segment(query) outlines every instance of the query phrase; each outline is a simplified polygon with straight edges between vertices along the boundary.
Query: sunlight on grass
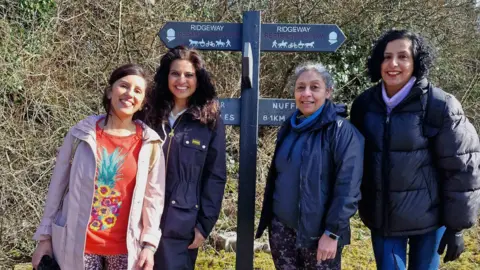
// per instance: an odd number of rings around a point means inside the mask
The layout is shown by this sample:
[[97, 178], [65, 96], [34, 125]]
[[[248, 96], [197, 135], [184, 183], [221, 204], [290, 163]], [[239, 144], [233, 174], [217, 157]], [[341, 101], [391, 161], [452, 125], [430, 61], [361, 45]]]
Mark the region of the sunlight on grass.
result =
[[[344, 248], [342, 260], [342, 269], [347, 270], [363, 270], [376, 269], [374, 257], [371, 243], [370, 232], [362, 223], [356, 215], [351, 221], [352, 229], [352, 244]], [[465, 232], [465, 240], [466, 250], [457, 261], [446, 264], [442, 264], [440, 270], [467, 270], [480, 269], [480, 229], [477, 227]], [[196, 269], [235, 269], [235, 253], [222, 251], [218, 252], [210, 249], [200, 251]], [[265, 252], [255, 252], [254, 269], [275, 269], [270, 254]]]

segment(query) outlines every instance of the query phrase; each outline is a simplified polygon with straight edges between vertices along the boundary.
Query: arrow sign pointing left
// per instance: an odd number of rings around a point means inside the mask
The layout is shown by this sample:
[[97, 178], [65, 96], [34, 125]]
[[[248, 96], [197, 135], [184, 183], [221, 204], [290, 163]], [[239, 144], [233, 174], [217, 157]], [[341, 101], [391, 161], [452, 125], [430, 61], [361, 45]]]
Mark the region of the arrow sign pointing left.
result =
[[201, 50], [212, 50], [235, 51], [241, 51], [242, 33], [242, 23], [209, 23], [187, 22], [167, 22], [158, 34], [160, 38], [167, 48], [173, 48], [180, 45], [183, 45]]

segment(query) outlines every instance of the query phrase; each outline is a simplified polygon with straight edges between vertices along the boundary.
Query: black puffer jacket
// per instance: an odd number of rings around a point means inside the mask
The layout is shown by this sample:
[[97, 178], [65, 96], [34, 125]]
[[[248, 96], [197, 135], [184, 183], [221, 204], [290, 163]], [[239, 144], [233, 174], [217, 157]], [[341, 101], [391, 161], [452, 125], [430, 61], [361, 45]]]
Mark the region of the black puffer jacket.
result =
[[408, 96], [392, 110], [391, 114], [387, 118], [386, 107], [382, 97], [381, 83], [362, 93], [352, 104], [351, 121], [365, 137], [364, 175], [362, 185], [362, 199], [359, 205], [359, 213], [364, 223], [371, 229], [385, 236], [402, 236], [422, 234], [444, 225], [456, 231], [473, 226], [476, 221], [480, 200], [480, 149], [479, 138], [474, 128], [465, 116], [460, 103], [451, 95], [447, 94], [445, 112], [437, 117], [444, 117], [443, 125], [437, 135], [431, 139], [424, 137], [422, 130], [425, 106], [424, 102], [430, 83], [424, 79], [416, 82]]
[[[340, 116], [346, 112], [344, 107], [337, 106], [327, 99], [324, 109], [312, 127], [305, 131], [309, 135], [303, 146], [300, 173], [300, 202], [292, 202], [298, 205], [300, 214], [296, 242], [297, 247], [313, 248], [317, 246], [318, 240], [326, 229], [340, 236], [339, 245], [345, 245], [350, 243], [350, 218], [356, 212], [360, 194], [364, 141], [363, 137], [351, 123]], [[273, 197], [277, 172], [274, 165], [277, 150], [291, 129], [290, 116], [278, 132], [276, 148], [268, 174], [264, 197], [262, 212], [256, 236], [258, 239], [271, 224], [273, 216]]]

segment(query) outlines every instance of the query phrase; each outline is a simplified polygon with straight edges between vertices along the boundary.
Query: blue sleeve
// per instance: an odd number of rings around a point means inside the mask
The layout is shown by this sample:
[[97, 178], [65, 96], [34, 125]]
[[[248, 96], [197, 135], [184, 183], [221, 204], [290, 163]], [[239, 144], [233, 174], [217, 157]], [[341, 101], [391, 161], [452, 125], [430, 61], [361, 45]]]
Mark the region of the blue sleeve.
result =
[[335, 168], [335, 180], [333, 190], [332, 202], [327, 212], [326, 221], [326, 230], [339, 235], [341, 232], [349, 227], [349, 219], [354, 215], [358, 208], [358, 202], [361, 197], [360, 188], [363, 171], [364, 145], [364, 138], [352, 124], [348, 120], [340, 119], [335, 124], [337, 125], [333, 145], [332, 151]]

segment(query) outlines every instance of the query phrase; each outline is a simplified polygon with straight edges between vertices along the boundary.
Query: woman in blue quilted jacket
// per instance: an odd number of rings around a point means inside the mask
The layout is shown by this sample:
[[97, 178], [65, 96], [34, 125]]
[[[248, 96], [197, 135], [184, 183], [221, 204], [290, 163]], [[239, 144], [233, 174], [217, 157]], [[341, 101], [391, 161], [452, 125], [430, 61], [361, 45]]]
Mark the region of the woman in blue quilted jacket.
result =
[[334, 82], [330, 73], [320, 63], [307, 63], [296, 68], [294, 83], [294, 93], [297, 109], [284, 123], [278, 133], [276, 147], [267, 179], [260, 222], [256, 237], [261, 237], [262, 233], [268, 228], [272, 256], [276, 269], [341, 270], [341, 260], [342, 248], [350, 242], [350, 219], [356, 211], [360, 194], [360, 183], [362, 174], [364, 138], [349, 121], [344, 119], [346, 115], [345, 106], [336, 105], [330, 100], [334, 87]]

